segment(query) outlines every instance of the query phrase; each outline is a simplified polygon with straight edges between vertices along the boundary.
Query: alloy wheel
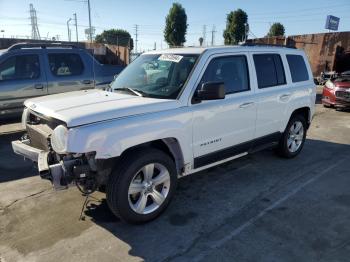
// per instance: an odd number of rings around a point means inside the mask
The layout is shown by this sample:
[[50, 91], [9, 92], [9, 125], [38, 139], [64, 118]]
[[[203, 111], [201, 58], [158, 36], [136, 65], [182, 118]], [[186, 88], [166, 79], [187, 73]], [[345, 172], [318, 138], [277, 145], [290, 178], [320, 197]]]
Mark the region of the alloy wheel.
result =
[[128, 191], [128, 196], [129, 204], [133, 211], [139, 214], [147, 214], [151, 213], [155, 211], [160, 207], [167, 197], [169, 192], [170, 186], [170, 176], [169, 172], [165, 166], [159, 163], [150, 163], [141, 168], [134, 176], [130, 184]]
[[304, 136], [304, 129], [303, 125], [301, 121], [295, 121], [291, 126], [289, 130], [287, 141], [287, 145], [288, 149], [291, 153], [295, 153], [301, 146], [303, 142]]

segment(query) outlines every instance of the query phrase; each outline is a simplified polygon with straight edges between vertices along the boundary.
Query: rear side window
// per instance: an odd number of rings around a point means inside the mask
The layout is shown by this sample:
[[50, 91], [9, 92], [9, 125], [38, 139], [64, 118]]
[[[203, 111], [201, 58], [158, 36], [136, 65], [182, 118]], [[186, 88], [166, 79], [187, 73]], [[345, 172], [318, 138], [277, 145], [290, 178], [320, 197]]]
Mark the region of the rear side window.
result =
[[56, 54], [50, 54], [48, 55], [50, 70], [51, 71], [53, 75], [61, 77], [68, 76], [80, 75], [83, 73], [84, 67], [81, 59], [79, 55], [77, 54], [58, 53]]
[[299, 55], [286, 55], [290, 70], [292, 79], [292, 82], [298, 82], [305, 81], [309, 80], [308, 72], [307, 69], [303, 56]]
[[257, 76], [258, 84], [258, 88], [264, 88], [282, 85], [286, 84], [284, 68], [282, 62], [280, 55], [276, 54], [254, 54], [253, 57]]
[[37, 55], [19, 55], [17, 56], [13, 56], [9, 58], [0, 64], [0, 81], [14, 80], [36, 79], [40, 77], [40, 70], [39, 59]]

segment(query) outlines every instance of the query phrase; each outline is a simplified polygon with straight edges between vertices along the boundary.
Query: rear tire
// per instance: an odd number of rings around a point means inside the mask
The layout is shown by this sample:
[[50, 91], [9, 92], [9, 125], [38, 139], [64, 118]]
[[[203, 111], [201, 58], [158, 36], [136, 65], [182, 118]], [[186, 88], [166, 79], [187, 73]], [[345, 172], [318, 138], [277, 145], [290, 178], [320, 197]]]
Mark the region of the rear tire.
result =
[[131, 152], [125, 156], [119, 161], [120, 165], [112, 172], [107, 185], [107, 202], [112, 212], [118, 217], [125, 222], [135, 224], [144, 223], [152, 220], [159, 216], [167, 207], [175, 191], [177, 184], [177, 174], [175, 164], [172, 158], [165, 153], [157, 149], [144, 149]]
[[306, 137], [307, 129], [307, 124], [305, 118], [301, 115], [294, 115], [290, 120], [279, 142], [277, 150], [278, 154], [283, 157], [288, 158], [292, 158], [298, 155], [302, 149], [304, 145]]

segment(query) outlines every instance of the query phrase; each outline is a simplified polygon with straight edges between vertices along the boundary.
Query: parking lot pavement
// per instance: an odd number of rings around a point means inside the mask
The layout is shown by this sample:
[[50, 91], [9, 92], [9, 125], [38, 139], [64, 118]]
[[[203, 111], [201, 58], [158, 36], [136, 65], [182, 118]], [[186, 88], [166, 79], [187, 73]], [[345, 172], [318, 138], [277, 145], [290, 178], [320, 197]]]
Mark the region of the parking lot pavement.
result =
[[84, 221], [77, 220], [84, 200], [75, 188], [54, 193], [48, 183], [35, 176], [35, 171], [29, 163], [11, 153], [9, 142], [21, 133], [0, 136], [0, 261], [141, 261], [245, 261], [349, 261], [350, 251], [350, 112], [340, 112], [317, 105], [316, 115], [308, 134], [308, 139], [302, 152], [297, 158], [288, 160], [277, 157], [272, 150], [266, 150], [181, 179], [174, 200], [164, 214], [153, 222], [139, 226], [126, 225], [115, 218], [109, 211], [102, 193], [95, 193], [96, 200], [89, 202]]

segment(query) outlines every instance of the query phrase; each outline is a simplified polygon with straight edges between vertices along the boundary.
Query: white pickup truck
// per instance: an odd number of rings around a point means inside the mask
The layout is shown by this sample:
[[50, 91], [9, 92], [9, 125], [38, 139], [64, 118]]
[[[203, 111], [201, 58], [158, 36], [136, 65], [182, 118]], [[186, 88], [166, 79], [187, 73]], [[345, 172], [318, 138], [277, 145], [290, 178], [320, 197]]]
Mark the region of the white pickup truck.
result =
[[258, 46], [228, 46], [209, 48], [180, 48], [149, 52], [142, 55], [129, 65], [115, 80], [110, 91], [90, 90], [54, 95], [26, 100], [22, 121], [28, 133], [21, 140], [12, 142], [13, 151], [36, 162], [41, 177], [51, 180], [55, 188], [65, 188], [74, 183], [84, 194], [90, 194], [104, 184], [108, 205], [114, 214], [129, 223], [142, 223], [156, 218], [167, 206], [175, 191], [177, 179], [190, 174], [268, 147], [275, 147], [280, 155], [289, 158], [298, 155], [304, 144], [306, 133], [314, 113], [316, 93], [310, 66], [303, 51], [284, 47]]

